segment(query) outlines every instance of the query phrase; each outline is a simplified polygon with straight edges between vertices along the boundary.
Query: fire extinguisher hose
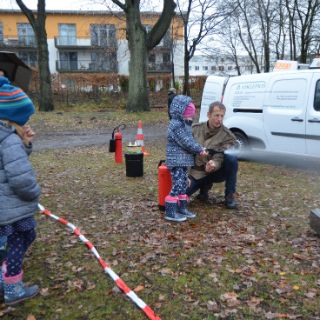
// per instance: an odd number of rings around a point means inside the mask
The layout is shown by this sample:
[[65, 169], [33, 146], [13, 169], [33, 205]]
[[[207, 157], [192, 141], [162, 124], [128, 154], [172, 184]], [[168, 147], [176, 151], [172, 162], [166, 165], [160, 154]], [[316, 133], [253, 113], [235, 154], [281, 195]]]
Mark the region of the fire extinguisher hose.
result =
[[82, 234], [78, 228], [68, 221], [53, 214], [43, 206], [40, 204], [37, 205], [41, 213], [42, 214], [53, 219], [54, 220], [64, 225], [71, 230], [73, 234], [77, 236], [86, 246], [92, 253], [98, 261], [105, 273], [109, 275], [116, 284], [130, 299], [133, 302], [142, 310], [149, 319], [154, 320], [161, 320], [147, 304], [137, 296], [135, 292], [129, 288], [126, 284], [110, 267], [101, 257], [96, 249], [92, 243]]

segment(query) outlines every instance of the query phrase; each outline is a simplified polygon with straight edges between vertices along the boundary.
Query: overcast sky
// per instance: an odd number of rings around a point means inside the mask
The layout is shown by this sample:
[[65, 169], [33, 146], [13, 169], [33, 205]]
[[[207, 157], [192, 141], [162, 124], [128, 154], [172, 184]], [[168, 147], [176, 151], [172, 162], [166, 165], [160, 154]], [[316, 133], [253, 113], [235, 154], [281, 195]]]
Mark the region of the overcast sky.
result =
[[[78, 10], [105, 10], [107, 9], [105, 5], [98, 4], [102, 1], [93, 1], [89, 4], [87, 4], [91, 1], [85, 0], [46, 0], [46, 8], [50, 10], [71, 10], [69, 9]], [[17, 5], [15, 0], [0, 0], [0, 4], [2, 9], [12, 9], [19, 8]], [[23, 0], [26, 6], [31, 9], [36, 9], [38, 1], [36, 0]]]
[[[51, 0], [46, 0], [46, 9], [53, 10], [108, 10], [108, 6], [104, 3], [112, 4], [111, 0]], [[146, 9], [143, 10], [158, 11], [162, 11], [163, 1], [155, 0], [142, 0], [142, 7]], [[15, 0], [0, 0], [0, 5], [1, 9], [20, 9], [17, 5]], [[36, 9], [37, 7], [38, 0], [23, 0], [26, 6], [31, 9]], [[113, 4], [113, 8], [116, 8], [117, 11], [121, 9]]]

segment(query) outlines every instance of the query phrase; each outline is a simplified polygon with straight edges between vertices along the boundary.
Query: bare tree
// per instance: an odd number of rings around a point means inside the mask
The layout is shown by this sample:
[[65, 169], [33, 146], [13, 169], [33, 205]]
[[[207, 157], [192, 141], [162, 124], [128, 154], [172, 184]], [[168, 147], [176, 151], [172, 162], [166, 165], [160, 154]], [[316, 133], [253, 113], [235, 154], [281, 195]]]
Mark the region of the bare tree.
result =
[[273, 23], [276, 17], [277, 11], [276, 11], [278, 3], [275, 7], [276, 2], [271, 0], [257, 0], [257, 12], [260, 21], [259, 28], [261, 31], [263, 47], [264, 57], [264, 71], [269, 73], [270, 69], [270, 63], [271, 45], [270, 40], [273, 28]]
[[125, 12], [126, 20], [126, 32], [130, 54], [129, 69], [129, 89], [126, 110], [131, 112], [142, 111], [147, 111], [150, 109], [147, 85], [147, 60], [148, 52], [159, 43], [169, 28], [175, 12], [174, 12], [176, 5], [173, 0], [163, 0], [163, 9], [159, 18], [148, 33], [142, 22], [140, 8], [140, 0], [125, 0], [122, 2], [119, 0], [110, 0]]
[[224, 55], [226, 55], [228, 59], [229, 59], [235, 63], [235, 69], [237, 70], [237, 74], [241, 76], [240, 57], [239, 51], [240, 47], [240, 40], [237, 29], [234, 22], [234, 16], [230, 16], [220, 25], [219, 38], [219, 39], [222, 45], [222, 46], [226, 49], [222, 51], [225, 51]]
[[19, 0], [16, 0], [16, 2], [30, 23], [34, 31], [37, 43], [38, 62], [40, 83], [39, 109], [42, 111], [50, 111], [54, 110], [53, 96], [52, 91], [51, 82], [51, 78], [49, 66], [49, 55], [47, 39], [47, 35], [45, 25], [46, 19], [45, 0], [38, 0], [37, 9], [36, 15], [25, 5], [23, 1]]
[[257, 41], [255, 37], [255, 33], [257, 29], [256, 26], [257, 23], [254, 18], [251, 14], [253, 10], [255, 2], [251, 0], [237, 0], [237, 7], [236, 20], [238, 28], [238, 33], [242, 44], [248, 54], [256, 69], [257, 74], [261, 72], [258, 52]]
[[316, 16], [320, 9], [320, 0], [313, 0], [301, 1], [295, 0], [295, 5], [297, 9], [297, 15], [299, 23], [300, 31], [300, 63], [306, 63], [309, 49], [312, 41], [312, 32]]
[[216, 32], [216, 28], [226, 17], [233, 10], [228, 6], [220, 0], [201, 0], [197, 1], [191, 0], [187, 0], [186, 6], [186, 10], [184, 10], [184, 4], [181, 0], [177, 2], [179, 11], [183, 21], [184, 29], [184, 78], [183, 93], [188, 95], [190, 94], [189, 81], [189, 62], [194, 55], [196, 49], [203, 39], [215, 33]]
[[279, 0], [279, 3], [278, 8], [275, 8], [276, 15], [279, 18], [275, 18], [274, 23], [276, 26], [274, 36], [274, 52], [277, 60], [280, 59], [280, 60], [284, 59], [287, 39], [287, 32], [289, 29], [288, 25], [289, 27], [288, 15], [285, 10], [285, 3], [284, 5], [285, 0]]
[[[221, 51], [226, 50], [233, 58], [235, 62], [236, 53], [241, 47], [237, 41], [238, 38], [250, 58], [258, 73], [262, 71], [266, 72], [270, 71], [273, 59], [284, 59], [289, 55], [291, 60], [299, 60], [304, 64], [310, 56], [319, 52], [320, 24], [320, 0], [237, 0], [233, 3], [237, 5], [236, 9], [228, 18], [227, 23], [221, 25], [220, 31], [220, 38], [222, 45]], [[236, 29], [239, 34], [234, 34]]]
[[296, 11], [297, 10], [295, 2], [291, 0], [285, 0], [285, 5], [287, 10], [289, 21], [289, 29], [290, 57], [291, 60], [296, 60], [297, 58], [297, 53], [296, 34], [296, 25], [295, 21]]

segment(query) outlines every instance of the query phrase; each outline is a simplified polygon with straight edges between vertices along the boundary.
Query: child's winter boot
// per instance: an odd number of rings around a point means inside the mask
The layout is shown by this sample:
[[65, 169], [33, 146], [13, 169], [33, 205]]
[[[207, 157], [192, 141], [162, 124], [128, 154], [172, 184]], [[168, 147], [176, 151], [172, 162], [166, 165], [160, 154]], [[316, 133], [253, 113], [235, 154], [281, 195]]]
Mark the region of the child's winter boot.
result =
[[178, 222], [182, 222], [187, 220], [187, 218], [185, 216], [181, 215], [177, 212], [178, 206], [178, 197], [174, 197], [169, 195], [165, 198], [165, 219], [171, 221]]
[[188, 218], [195, 218], [196, 216], [197, 215], [187, 209], [188, 200], [188, 196], [186, 194], [184, 195], [179, 195], [178, 197], [179, 201], [178, 212], [179, 213], [184, 216]]
[[4, 274], [5, 274], [7, 270], [6, 266], [6, 262], [4, 260], [0, 269], [0, 295], [3, 296], [4, 292]]
[[7, 254], [6, 247], [7, 241], [7, 237], [5, 236], [0, 236], [0, 266], [5, 259]]
[[17, 275], [12, 277], [8, 277], [4, 274], [4, 296], [5, 304], [8, 305], [14, 305], [20, 302], [33, 297], [37, 295], [39, 292], [39, 288], [37, 285], [29, 286], [31, 287], [26, 287], [22, 281], [23, 273], [22, 271], [21, 273]]

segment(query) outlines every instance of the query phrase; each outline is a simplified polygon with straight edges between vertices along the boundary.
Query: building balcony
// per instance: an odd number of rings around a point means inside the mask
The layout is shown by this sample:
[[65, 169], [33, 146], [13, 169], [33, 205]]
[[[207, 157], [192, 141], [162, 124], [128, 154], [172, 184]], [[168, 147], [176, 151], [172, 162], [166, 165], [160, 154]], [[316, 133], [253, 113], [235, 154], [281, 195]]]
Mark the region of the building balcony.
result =
[[2, 38], [0, 41], [0, 48], [3, 49], [33, 49], [37, 47], [36, 38], [33, 36], [25, 36], [23, 37], [13, 38], [15, 37]]
[[112, 72], [117, 72], [118, 70], [117, 62], [112, 60], [104, 61], [81, 60], [74, 61], [68, 60], [57, 60], [56, 63], [56, 69], [58, 72], [65, 73], [73, 72], [82, 73], [82, 72], [87, 73], [91, 73]]
[[108, 49], [112, 51], [115, 51], [117, 47], [117, 43], [116, 39], [107, 39], [109, 40], [104, 39], [100, 41], [97, 41], [89, 38], [81, 37], [64, 36], [60, 36], [54, 38], [56, 48], [61, 49], [76, 49], [74, 50], [81, 49]]
[[147, 71], [150, 73], [170, 73], [172, 70], [172, 63], [170, 62], [164, 63], [155, 63], [149, 62], [147, 67]]

